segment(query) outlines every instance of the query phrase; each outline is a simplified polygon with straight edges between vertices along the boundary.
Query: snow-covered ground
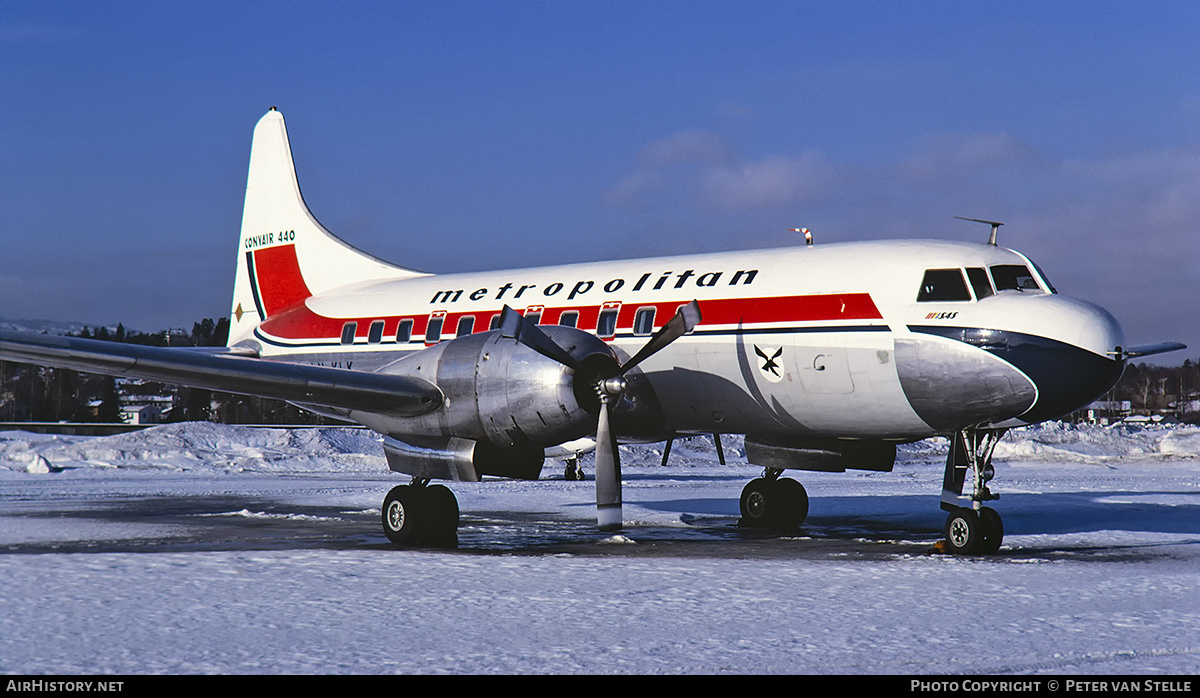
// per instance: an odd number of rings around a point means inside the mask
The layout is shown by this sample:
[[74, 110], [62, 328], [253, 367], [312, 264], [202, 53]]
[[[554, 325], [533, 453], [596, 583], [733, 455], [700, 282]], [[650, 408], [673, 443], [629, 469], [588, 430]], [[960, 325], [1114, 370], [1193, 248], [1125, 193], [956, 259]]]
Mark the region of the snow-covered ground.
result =
[[737, 528], [737, 496], [756, 470], [745, 465], [739, 439], [724, 438], [730, 466], [718, 466], [710, 439], [677, 442], [667, 467], [658, 466], [662, 445], [623, 447], [626, 530], [618, 537], [594, 532], [593, 482], [564, 482], [559, 465], [549, 461], [540, 482], [491, 481], [453, 486], [463, 512], [458, 550], [398, 550], [388, 546], [377, 521], [382, 496], [405, 478], [386, 472], [379, 444], [369, 432], [347, 429], [271, 430], [186, 423], [98, 439], [0, 432], [0, 672], [29, 674], [194, 673], [1104, 673], [1193, 674], [1200, 668], [1200, 429], [1040, 427], [1010, 434], [997, 450], [995, 487], [1006, 528], [1005, 545], [995, 557], [957, 558], [934, 553], [945, 515], [937, 508], [946, 443], [934, 440], [905, 447], [893, 473], [797, 473], [812, 497], [810, 518], [798, 535], [782, 536]]

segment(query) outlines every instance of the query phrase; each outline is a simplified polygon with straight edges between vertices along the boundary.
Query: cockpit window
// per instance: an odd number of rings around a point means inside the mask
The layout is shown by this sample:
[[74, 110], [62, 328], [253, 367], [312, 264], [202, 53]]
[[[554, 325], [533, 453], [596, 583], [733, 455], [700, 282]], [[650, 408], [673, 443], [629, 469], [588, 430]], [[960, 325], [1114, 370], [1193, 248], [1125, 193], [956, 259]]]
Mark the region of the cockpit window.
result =
[[1048, 288], [1051, 294], [1057, 294], [1057, 291], [1044, 272], [1036, 262], [1032, 262], [1033, 265], [1036, 271]]
[[991, 272], [997, 291], [1012, 290], [1041, 290], [1035, 278], [1024, 265], [997, 265], [991, 267]]
[[961, 269], [932, 269], [926, 270], [917, 299], [918, 302], [942, 301], [970, 301], [971, 297], [962, 273]]
[[980, 300], [994, 294], [994, 292], [986, 272], [984, 268], [967, 268], [967, 274], [971, 285], [977, 300]]

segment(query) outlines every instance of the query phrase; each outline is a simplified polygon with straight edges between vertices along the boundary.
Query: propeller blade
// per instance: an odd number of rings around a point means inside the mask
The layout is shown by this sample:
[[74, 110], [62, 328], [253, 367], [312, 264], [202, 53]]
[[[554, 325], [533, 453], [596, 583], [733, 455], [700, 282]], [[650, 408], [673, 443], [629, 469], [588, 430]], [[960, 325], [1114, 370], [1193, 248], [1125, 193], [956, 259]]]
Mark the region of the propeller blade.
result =
[[578, 361], [541, 330], [538, 326], [510, 307], [505, 305], [502, 311], [499, 328], [501, 336], [513, 339], [541, 354], [573, 369], [578, 369], [579, 365]]
[[677, 338], [691, 331], [702, 320], [697, 300], [688, 304], [680, 307], [675, 315], [627, 362], [620, 369], [620, 374], [624, 373], [667, 346]]
[[623, 526], [622, 509], [620, 462], [616, 439], [610, 427], [610, 403], [608, 397], [603, 396], [597, 428], [595, 453], [596, 457], [595, 475], [597, 516], [598, 527], [603, 531], [619, 530]]
[[503, 337], [508, 338], [515, 339], [519, 337], [523, 318], [521, 314], [506, 304], [502, 308], [501, 316], [497, 330], [498, 329]]

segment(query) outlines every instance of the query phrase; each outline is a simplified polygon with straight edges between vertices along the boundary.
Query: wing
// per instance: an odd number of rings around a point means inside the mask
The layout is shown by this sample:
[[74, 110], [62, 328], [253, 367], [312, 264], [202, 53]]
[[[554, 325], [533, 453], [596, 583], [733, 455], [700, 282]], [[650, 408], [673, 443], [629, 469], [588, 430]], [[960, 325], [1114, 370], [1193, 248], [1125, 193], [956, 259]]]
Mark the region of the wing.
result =
[[101, 374], [174, 383], [193, 387], [316, 405], [394, 414], [400, 416], [418, 416], [436, 410], [442, 403], [442, 392], [431, 383], [417, 378], [314, 366], [255, 358], [235, 350], [198, 351], [193, 349], [154, 347], [26, 332], [0, 331], [0, 359], [37, 364]]

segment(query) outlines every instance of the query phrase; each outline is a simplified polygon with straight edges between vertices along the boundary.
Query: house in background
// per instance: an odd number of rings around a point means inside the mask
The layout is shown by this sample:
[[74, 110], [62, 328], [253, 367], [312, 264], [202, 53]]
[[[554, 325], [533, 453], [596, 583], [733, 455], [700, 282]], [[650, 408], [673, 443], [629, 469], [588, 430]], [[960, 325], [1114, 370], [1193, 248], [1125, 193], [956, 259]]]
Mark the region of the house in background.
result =
[[163, 411], [156, 405], [149, 404], [147, 405], [125, 405], [121, 407], [121, 418], [124, 423], [134, 425], [155, 424], [162, 423], [163, 419]]

